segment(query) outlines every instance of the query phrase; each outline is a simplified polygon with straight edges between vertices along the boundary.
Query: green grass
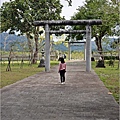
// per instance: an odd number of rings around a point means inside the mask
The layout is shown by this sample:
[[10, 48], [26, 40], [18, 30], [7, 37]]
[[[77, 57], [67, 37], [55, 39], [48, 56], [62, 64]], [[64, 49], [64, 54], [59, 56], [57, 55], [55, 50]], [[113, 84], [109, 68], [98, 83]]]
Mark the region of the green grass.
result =
[[[24, 63], [23, 67], [21, 68], [20, 69], [20, 64], [16, 63], [11, 64], [11, 71], [6, 71], [7, 65], [7, 63], [3, 63], [3, 65], [2, 63], [0, 67], [1, 73], [1, 75], [0, 88], [4, 88], [2, 87], [12, 84], [25, 78], [33, 75], [40, 72], [44, 71], [46, 69], [43, 67], [39, 67], [38, 69], [38, 64], [34, 64], [30, 65], [28, 63]], [[52, 61], [50, 62], [51, 66], [51, 67], [58, 64], [58, 61]]]
[[104, 84], [109, 90], [112, 94], [116, 101], [119, 103], [119, 72], [118, 65], [118, 61], [116, 61], [114, 65], [116, 66], [113, 67], [109, 66], [107, 61], [106, 63], [105, 61], [105, 64], [106, 68], [96, 68], [96, 62], [92, 62], [92, 67], [96, 73], [97, 73], [99, 77], [103, 82]]

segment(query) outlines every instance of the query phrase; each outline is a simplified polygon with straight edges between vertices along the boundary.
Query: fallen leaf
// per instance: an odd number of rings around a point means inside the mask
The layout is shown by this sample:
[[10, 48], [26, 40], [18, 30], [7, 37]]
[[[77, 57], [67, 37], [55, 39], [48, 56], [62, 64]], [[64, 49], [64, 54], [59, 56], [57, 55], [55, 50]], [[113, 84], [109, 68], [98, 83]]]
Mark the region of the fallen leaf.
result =
[[113, 93], [109, 92], [107, 93], [110, 95]]

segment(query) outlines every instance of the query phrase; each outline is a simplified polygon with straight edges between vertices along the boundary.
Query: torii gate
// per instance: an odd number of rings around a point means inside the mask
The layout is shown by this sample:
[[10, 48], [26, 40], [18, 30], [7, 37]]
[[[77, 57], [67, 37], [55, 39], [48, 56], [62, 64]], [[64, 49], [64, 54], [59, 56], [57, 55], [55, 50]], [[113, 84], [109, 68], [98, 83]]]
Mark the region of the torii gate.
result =
[[[50, 31], [49, 29], [49, 25], [86, 25], [86, 71], [89, 72], [91, 71], [91, 25], [101, 25], [102, 23], [102, 21], [98, 19], [93, 19], [95, 20], [50, 20], [38, 21], [34, 21], [33, 24], [35, 26], [45, 26], [45, 71], [48, 72], [50, 71], [50, 33], [58, 33], [55, 31]], [[71, 31], [71, 33], [74, 32], [76, 31]], [[82, 32], [80, 31], [78, 32], [76, 33], [78, 33]], [[65, 32], [63, 31], [62, 31], [63, 33]]]
[[[80, 33], [84, 33], [85, 35], [86, 31], [87, 30], [69, 30], [65, 31], [67, 30], [57, 31], [52, 31], [51, 29], [50, 33], [53, 34], [57, 33], [58, 34], [69, 34]], [[70, 57], [71, 55], [70, 50], [71, 52], [70, 48], [70, 44], [72, 43], [75, 43], [75, 42], [68, 42], [68, 59], [69, 61], [71, 57]], [[77, 41], [76, 44], [77, 43], [78, 43]], [[80, 41], [79, 43], [81, 43]], [[85, 41], [84, 43], [86, 43]], [[83, 42], [82, 41], [82, 43], [83, 43]]]
[[70, 51], [70, 45], [76, 43], [84, 43], [84, 60], [86, 60], [86, 41], [72, 41], [68, 43], [69, 45], [69, 61], [71, 58], [70, 53], [71, 49]]

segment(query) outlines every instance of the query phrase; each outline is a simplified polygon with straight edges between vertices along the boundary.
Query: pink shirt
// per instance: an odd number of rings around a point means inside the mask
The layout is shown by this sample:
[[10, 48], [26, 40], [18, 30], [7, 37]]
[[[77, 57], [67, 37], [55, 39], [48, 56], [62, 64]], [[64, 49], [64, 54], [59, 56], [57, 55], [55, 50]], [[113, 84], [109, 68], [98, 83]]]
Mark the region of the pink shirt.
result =
[[64, 70], [65, 69], [66, 71], [66, 63], [60, 63], [59, 66], [59, 70]]

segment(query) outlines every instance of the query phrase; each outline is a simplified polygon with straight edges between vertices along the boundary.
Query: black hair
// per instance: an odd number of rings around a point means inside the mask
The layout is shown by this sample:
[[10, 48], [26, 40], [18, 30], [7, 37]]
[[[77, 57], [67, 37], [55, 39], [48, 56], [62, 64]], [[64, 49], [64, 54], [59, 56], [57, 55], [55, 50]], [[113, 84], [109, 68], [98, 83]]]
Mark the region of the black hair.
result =
[[60, 59], [61, 63], [65, 63], [64, 58], [62, 58]]

